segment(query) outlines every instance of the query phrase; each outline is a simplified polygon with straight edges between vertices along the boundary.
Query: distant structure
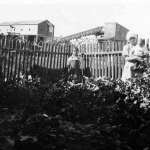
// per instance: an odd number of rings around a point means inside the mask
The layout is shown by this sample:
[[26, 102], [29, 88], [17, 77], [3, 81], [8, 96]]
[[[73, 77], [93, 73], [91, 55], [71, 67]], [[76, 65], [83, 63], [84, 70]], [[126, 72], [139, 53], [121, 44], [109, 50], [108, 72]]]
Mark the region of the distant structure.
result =
[[110, 40], [116, 41], [114, 40], [125, 41], [126, 39], [126, 35], [129, 30], [118, 23], [105, 23], [104, 26], [101, 26], [94, 28], [81, 32], [74, 34], [61, 38], [62, 41], [69, 41], [73, 43], [77, 42], [78, 43], [82, 42], [83, 40], [84, 42], [85, 43], [89, 43], [90, 41], [93, 42], [102, 42], [107, 40], [111, 41]]
[[35, 42], [42, 41], [52, 41], [54, 37], [54, 26], [50, 21], [46, 20], [40, 20], [36, 21], [27, 21], [11, 22], [6, 22], [0, 23], [0, 34], [16, 36], [22, 37], [24, 39], [31, 41], [37, 41]]

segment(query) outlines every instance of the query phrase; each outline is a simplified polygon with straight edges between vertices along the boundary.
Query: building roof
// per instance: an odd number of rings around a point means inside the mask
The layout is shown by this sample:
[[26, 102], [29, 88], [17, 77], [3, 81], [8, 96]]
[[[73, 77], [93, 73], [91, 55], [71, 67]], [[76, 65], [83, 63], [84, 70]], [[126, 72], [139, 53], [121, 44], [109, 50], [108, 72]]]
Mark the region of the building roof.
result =
[[61, 41], [69, 41], [75, 39], [80, 39], [81, 37], [85, 37], [90, 35], [94, 35], [100, 40], [114, 40], [112, 39], [119, 40], [125, 40], [126, 34], [128, 31], [129, 30], [118, 23], [116, 22], [108, 22], [103, 25], [105, 26], [101, 26], [94, 28], [81, 32], [67, 36], [66, 36], [62, 38], [61, 37]]
[[94, 28], [81, 32], [67, 36], [62, 38], [61, 40], [65, 41], [69, 40], [76, 39], [80, 38], [84, 36], [87, 36], [95, 34], [103, 34], [103, 27], [97, 27], [95, 28]]
[[28, 25], [26, 24], [31, 25], [36, 25], [46, 21], [47, 22], [51, 24], [52, 24], [50, 21], [46, 20], [33, 20], [29, 21], [23, 21], [9, 22], [4, 22], [0, 23], [0, 26], [4, 26], [7, 25], [5, 26], [10, 25]]

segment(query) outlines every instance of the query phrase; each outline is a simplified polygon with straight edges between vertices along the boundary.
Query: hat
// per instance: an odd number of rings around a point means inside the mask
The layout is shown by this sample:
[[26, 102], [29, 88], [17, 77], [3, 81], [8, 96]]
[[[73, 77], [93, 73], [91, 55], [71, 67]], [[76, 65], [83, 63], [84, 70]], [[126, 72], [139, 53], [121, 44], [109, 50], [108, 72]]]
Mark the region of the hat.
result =
[[127, 42], [128, 41], [132, 38], [133, 38], [137, 39], [138, 37], [138, 35], [132, 32], [128, 32], [126, 38]]

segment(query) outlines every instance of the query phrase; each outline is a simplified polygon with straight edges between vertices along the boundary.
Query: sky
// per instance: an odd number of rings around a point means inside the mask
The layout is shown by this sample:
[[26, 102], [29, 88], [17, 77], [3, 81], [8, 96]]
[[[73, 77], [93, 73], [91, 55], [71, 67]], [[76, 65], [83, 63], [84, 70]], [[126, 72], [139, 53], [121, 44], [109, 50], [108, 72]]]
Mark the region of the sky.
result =
[[105, 22], [117, 22], [127, 28], [143, 37], [150, 37], [150, 0], [0, 0], [0, 22], [11, 21], [37, 20], [43, 20], [47, 19], [55, 25], [55, 36], [64, 36], [83, 31], [92, 28], [99, 26], [103, 26]]

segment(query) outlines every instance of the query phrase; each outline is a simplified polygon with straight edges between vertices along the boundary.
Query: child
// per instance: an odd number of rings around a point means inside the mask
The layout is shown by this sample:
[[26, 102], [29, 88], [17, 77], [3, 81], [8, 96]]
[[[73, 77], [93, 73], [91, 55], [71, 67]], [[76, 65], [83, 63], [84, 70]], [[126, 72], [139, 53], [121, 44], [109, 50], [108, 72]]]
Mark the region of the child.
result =
[[69, 77], [70, 81], [71, 79], [73, 83], [77, 83], [81, 81], [82, 72], [81, 71], [81, 67], [80, 69], [81, 65], [81, 61], [79, 56], [79, 52], [78, 48], [74, 47], [73, 46], [73, 51], [72, 55], [68, 58], [67, 62]]
[[147, 54], [147, 50], [145, 46], [145, 40], [143, 39], [139, 39], [138, 45], [135, 47], [134, 54], [136, 56], [140, 59], [141, 59], [145, 58]]

